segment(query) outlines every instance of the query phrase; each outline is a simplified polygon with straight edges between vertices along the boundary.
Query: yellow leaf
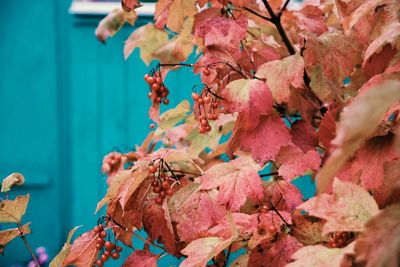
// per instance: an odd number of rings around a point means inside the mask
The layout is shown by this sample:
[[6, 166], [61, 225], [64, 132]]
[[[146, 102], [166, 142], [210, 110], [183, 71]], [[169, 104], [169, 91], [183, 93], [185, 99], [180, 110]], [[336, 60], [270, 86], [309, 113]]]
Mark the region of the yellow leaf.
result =
[[184, 100], [174, 108], [169, 110], [165, 112], [160, 116], [160, 120], [159, 127], [163, 129], [163, 130], [167, 130], [171, 128], [181, 121], [185, 118], [187, 117], [187, 113], [190, 112], [190, 105], [188, 101]]
[[0, 253], [3, 253], [3, 251], [6, 245], [10, 242], [17, 237], [21, 235], [21, 231], [22, 231], [23, 235], [30, 234], [31, 232], [30, 227], [29, 229], [30, 222], [22, 226], [21, 230], [18, 228], [9, 229], [0, 231]]
[[27, 195], [23, 196], [17, 196], [15, 200], [5, 200], [0, 202], [0, 223], [4, 223], [8, 222], [15, 223], [20, 223], [21, 219], [21, 218], [25, 213], [29, 200], [30, 197], [28, 193]]
[[77, 226], [70, 231], [66, 242], [61, 250], [53, 260], [51, 261], [49, 266], [52, 267], [61, 267], [63, 262], [68, 255], [70, 251], [71, 247], [70, 241], [71, 241], [73, 235], [78, 228], [82, 226]]

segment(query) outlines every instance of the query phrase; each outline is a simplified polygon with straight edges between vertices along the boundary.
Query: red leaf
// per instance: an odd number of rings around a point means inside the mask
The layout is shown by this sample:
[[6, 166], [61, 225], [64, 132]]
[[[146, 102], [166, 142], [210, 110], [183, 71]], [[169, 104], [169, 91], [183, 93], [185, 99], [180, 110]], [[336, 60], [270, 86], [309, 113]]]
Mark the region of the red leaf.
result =
[[291, 125], [291, 129], [292, 141], [295, 145], [299, 147], [302, 151], [306, 153], [310, 150], [315, 150], [315, 149], [318, 144], [317, 135], [315, 130], [313, 126], [308, 122], [302, 120], [300, 121], [296, 121]]
[[232, 55], [233, 57], [238, 58], [240, 57], [240, 41], [246, 37], [247, 29], [247, 17], [243, 14], [235, 19], [229, 19], [222, 17], [217, 17], [213, 16], [206, 20], [200, 21], [195, 25], [194, 30], [194, 34], [195, 38], [202, 38], [204, 42], [204, 46], [209, 48], [210, 47]]
[[288, 182], [284, 180], [279, 180], [271, 183], [265, 189], [265, 198], [267, 201], [267, 205], [273, 205], [276, 210], [282, 211], [286, 211], [290, 213], [294, 211], [299, 204], [303, 203], [302, 199], [303, 197], [300, 191], [293, 184]]
[[143, 223], [146, 233], [148, 233], [151, 242], [156, 241], [163, 244], [168, 252], [171, 254], [175, 254], [176, 252], [175, 242], [175, 238], [171, 223], [168, 216], [165, 215], [166, 211], [159, 205], [153, 202], [151, 202], [145, 206], [143, 216]]
[[121, 4], [123, 9], [127, 12], [128, 12], [141, 6], [143, 5], [137, 0], [122, 0]]
[[246, 201], [248, 198], [254, 201], [261, 201], [263, 197], [263, 191], [262, 182], [258, 172], [261, 167], [257, 164], [249, 157], [242, 156], [228, 163], [219, 164], [207, 170], [200, 179], [201, 183], [200, 190], [208, 190], [218, 188], [218, 192], [217, 199], [218, 203], [223, 205], [233, 212], [237, 212]]
[[297, 241], [293, 236], [285, 235], [277, 241], [273, 243], [266, 241], [258, 246], [251, 252], [249, 257], [248, 266], [278, 267], [282, 267], [289, 263], [292, 254], [302, 247], [302, 244]]
[[207, 236], [221, 237], [227, 239], [232, 236], [232, 224], [237, 229], [239, 233], [243, 238], [250, 237], [253, 232], [257, 230], [257, 216], [240, 213], [231, 213], [224, 217], [217, 225], [207, 231]]
[[278, 115], [267, 116], [269, 117], [264, 116], [260, 118], [260, 123], [257, 128], [249, 130], [243, 129], [240, 124], [236, 125], [232, 136], [228, 143], [227, 154], [230, 156], [239, 148], [245, 151], [251, 152], [254, 159], [260, 162], [264, 163], [275, 159], [276, 156], [283, 146], [291, 144], [291, 137], [288, 130], [283, 121]]
[[97, 234], [92, 230], [85, 233], [78, 237], [73, 243], [71, 247], [70, 251], [68, 255], [63, 262], [62, 266], [75, 265], [79, 267], [91, 267], [96, 259], [98, 254], [98, 251], [96, 247], [98, 234]]
[[125, 267], [132, 267], [130, 266], [139, 267], [157, 267], [157, 262], [159, 255], [152, 254], [152, 253], [148, 251], [134, 250], [132, 254], [128, 257], [122, 266]]
[[204, 236], [207, 231], [221, 220], [226, 215], [226, 208], [218, 203], [217, 198], [218, 191], [216, 190], [203, 191], [197, 190], [199, 186], [198, 184], [190, 184], [182, 188], [174, 194], [174, 196], [168, 201], [168, 205], [172, 221], [177, 223], [177, 231], [182, 241], [190, 242], [192, 240]]
[[303, 175], [309, 171], [315, 171], [319, 169], [321, 161], [319, 154], [315, 150], [311, 150], [306, 153], [304, 153], [296, 146], [291, 145], [289, 146], [282, 147], [280, 151], [275, 160], [276, 163], [279, 167], [279, 174], [286, 180], [290, 181], [299, 176]]

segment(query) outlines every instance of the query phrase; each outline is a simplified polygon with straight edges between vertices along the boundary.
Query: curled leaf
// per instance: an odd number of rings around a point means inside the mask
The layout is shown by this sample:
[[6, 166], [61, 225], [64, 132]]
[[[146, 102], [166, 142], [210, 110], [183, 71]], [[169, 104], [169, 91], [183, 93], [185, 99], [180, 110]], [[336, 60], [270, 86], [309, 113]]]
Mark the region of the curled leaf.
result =
[[23, 175], [19, 173], [12, 173], [3, 180], [2, 183], [1, 192], [7, 192], [15, 185], [23, 185], [25, 180]]

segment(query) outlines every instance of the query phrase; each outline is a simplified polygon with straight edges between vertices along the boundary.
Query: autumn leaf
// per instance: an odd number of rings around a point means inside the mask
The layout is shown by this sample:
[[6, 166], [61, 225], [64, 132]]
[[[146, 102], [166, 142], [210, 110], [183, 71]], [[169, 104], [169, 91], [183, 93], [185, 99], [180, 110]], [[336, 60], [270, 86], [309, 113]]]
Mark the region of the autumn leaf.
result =
[[285, 25], [285, 28], [293, 27], [293, 30], [297, 32], [304, 32], [307, 34], [313, 33], [317, 35], [320, 35], [328, 30], [325, 20], [326, 20], [324, 12], [318, 7], [309, 5], [305, 5], [301, 10], [297, 11], [285, 11], [282, 16], [282, 24]]
[[[149, 236], [151, 242], [156, 241], [164, 245], [165, 249], [171, 254], [177, 253], [175, 243], [175, 237], [171, 222], [169, 216], [167, 207], [164, 207], [165, 209], [159, 205], [153, 202], [154, 203], [149, 203], [144, 207], [143, 218], [144, 229]], [[166, 202], [163, 204], [166, 205]]]
[[359, 186], [348, 182], [343, 182], [336, 178], [333, 184], [333, 194], [322, 194], [312, 198], [298, 207], [298, 209], [307, 211], [309, 215], [327, 220], [322, 231], [324, 235], [328, 233], [337, 231], [360, 232], [365, 229], [364, 225], [369, 219], [378, 213], [379, 209], [374, 199], [366, 190]]
[[231, 157], [235, 151], [240, 148], [244, 151], [252, 152], [251, 153], [254, 159], [262, 163], [265, 163], [272, 160], [273, 161], [280, 150], [284, 146], [291, 144], [291, 137], [288, 129], [281, 118], [276, 114], [269, 116], [263, 116], [260, 118], [260, 122], [257, 128], [249, 130], [242, 128], [240, 124], [236, 123], [233, 134], [228, 143], [227, 154]]
[[188, 256], [180, 265], [180, 267], [203, 267], [207, 265], [207, 262], [217, 255], [225, 249], [227, 248], [236, 240], [237, 236], [233, 235], [230, 238], [226, 239], [218, 237], [209, 237], [197, 239], [193, 241], [181, 251], [181, 253]]
[[154, 58], [153, 53], [166, 42], [168, 41], [168, 34], [165, 32], [156, 28], [155, 28], [153, 24], [149, 23], [136, 29], [128, 38], [125, 43], [124, 50], [124, 56], [126, 60], [129, 56], [137, 47], [140, 48], [140, 55], [143, 61], [148, 65]]
[[29, 200], [30, 196], [28, 193], [27, 195], [21, 196], [17, 196], [15, 200], [4, 200], [0, 202], [0, 223], [20, 223], [22, 217], [25, 213]]
[[29, 227], [30, 223], [31, 222], [27, 223], [20, 228], [15, 228], [3, 230], [0, 231], [0, 254], [3, 254], [3, 252], [7, 244], [17, 237], [21, 236], [21, 234], [24, 235], [30, 234], [31, 232], [30, 228]]
[[147, 168], [142, 168], [138, 167], [135, 171], [130, 171], [130, 173], [121, 174], [123, 177], [120, 182], [117, 192], [113, 191], [112, 193], [111, 190], [109, 195], [107, 191], [107, 193], [111, 199], [115, 197], [118, 198], [122, 208], [126, 208], [125, 207], [130, 198], [140, 186], [143, 182], [148, 176], [149, 172], [148, 172]]
[[178, 123], [187, 117], [187, 113], [190, 112], [190, 106], [188, 101], [186, 100], [185, 100], [180, 103], [174, 108], [170, 109], [162, 114], [160, 116], [160, 121], [159, 126], [163, 131], [170, 129]]
[[263, 197], [263, 191], [262, 182], [258, 172], [261, 169], [259, 165], [254, 162], [251, 157], [245, 157], [243, 156], [228, 163], [219, 164], [207, 170], [200, 179], [201, 183], [199, 190], [208, 190], [216, 188], [219, 188], [217, 198], [218, 203], [224, 205], [233, 212], [239, 211], [240, 208], [246, 201], [248, 197], [254, 201], [261, 201]]
[[25, 180], [23, 175], [19, 173], [12, 173], [2, 180], [1, 192], [6, 192], [10, 191], [13, 186], [16, 185], [23, 185]]
[[284, 235], [274, 242], [265, 241], [261, 244], [252, 250], [249, 256], [248, 266], [255, 266], [276, 267], [280, 267], [287, 266], [286, 264], [290, 262], [290, 256], [303, 246], [295, 238], [289, 235]]
[[265, 63], [259, 67], [256, 73], [256, 77], [266, 79], [266, 82], [273, 95], [273, 99], [278, 103], [289, 102], [289, 98], [291, 93], [290, 89], [292, 86], [298, 88], [303, 87], [304, 62], [302, 57], [298, 54], [296, 54], [285, 58], [281, 60], [277, 60]]
[[365, 226], [365, 230], [356, 239], [354, 251], [355, 250], [356, 261], [363, 264], [367, 267], [394, 267], [399, 266], [400, 250], [400, 204], [389, 206], [384, 209], [378, 214], [369, 220]]
[[[318, 37], [314, 37], [307, 39], [306, 48], [304, 52], [304, 60], [307, 72], [312, 73], [317, 68], [321, 68], [324, 79], [328, 82], [332, 82], [336, 85], [341, 86], [345, 78], [351, 74], [356, 64], [361, 64], [361, 54], [357, 42], [349, 36], [346, 36], [342, 31], [333, 31], [331, 32], [326, 32]], [[323, 83], [323, 80], [318, 82]]]
[[235, 227], [241, 238], [248, 239], [257, 228], [257, 216], [250, 215], [243, 213], [228, 213], [218, 224], [207, 231], [207, 236], [215, 236], [224, 238], [229, 239], [232, 235], [232, 227]]
[[347, 254], [353, 254], [354, 242], [343, 248], [328, 248], [322, 245], [306, 246], [300, 249], [293, 254], [292, 257], [295, 261], [285, 266], [290, 267], [307, 267], [311, 266], [316, 267], [324, 267], [328, 266], [333, 267], [342, 267], [342, 262], [346, 255]]
[[111, 201], [117, 194], [119, 190], [121, 184], [132, 176], [132, 170], [124, 170], [113, 176], [113, 178], [110, 182], [110, 185], [105, 196], [104, 195], [103, 199], [98, 202], [96, 209], [96, 213], [105, 205]]
[[61, 267], [65, 259], [68, 255], [70, 251], [71, 247], [70, 240], [71, 242], [72, 237], [78, 228], [82, 226], [78, 226], [74, 228], [69, 232], [69, 233], [66, 241], [60, 252], [58, 253], [50, 263], [49, 266], [52, 267]]
[[115, 9], [109, 13], [106, 17], [102, 19], [95, 30], [95, 34], [99, 41], [105, 43], [106, 39], [113, 36], [122, 28], [125, 23], [129, 23], [132, 27], [137, 19], [137, 15], [134, 10], [127, 12], [121, 9]]
[[193, 17], [197, 12], [196, 1], [194, 0], [172, 0], [168, 12], [168, 16], [166, 20], [166, 26], [171, 30], [175, 32], [180, 32], [184, 24], [185, 19], [189, 17]]
[[218, 191], [216, 189], [205, 191], [198, 190], [200, 185], [193, 183], [182, 188], [173, 195], [168, 201], [168, 207], [172, 221], [177, 223], [177, 231], [181, 239], [181, 240], [189, 242], [194, 239], [200, 236], [204, 236], [207, 231], [213, 226], [217, 224], [226, 214], [226, 210], [224, 206], [218, 203], [217, 198]]
[[[275, 211], [269, 211], [266, 213], [252, 215], [257, 218], [258, 224], [255, 226], [258, 228], [253, 228], [253, 234], [248, 243], [248, 248], [251, 250], [256, 249], [261, 244], [265, 244], [265, 242], [270, 242], [270, 240], [273, 240], [277, 233], [281, 233], [282, 226], [286, 225], [286, 223], [291, 224], [292, 222], [290, 213], [284, 211], [280, 211], [279, 214]], [[274, 229], [271, 232], [271, 228]]]
[[159, 257], [159, 255], [153, 254], [151, 252], [143, 250], [134, 250], [131, 255], [127, 258], [122, 266], [125, 267], [135, 266], [136, 267], [157, 267], [157, 261]]
[[345, 108], [341, 114], [340, 120], [336, 136], [332, 143], [336, 148], [320, 170], [317, 176], [317, 192], [321, 193], [325, 191], [331, 183], [334, 176], [340, 169], [351, 155], [364, 143], [366, 139], [372, 135], [377, 128], [390, 106], [400, 100], [400, 81], [392, 80], [380, 80], [377, 84], [370, 86], [367, 91], [359, 95], [352, 101], [350, 105]]
[[315, 217], [307, 215], [303, 215], [299, 212], [297, 212], [292, 216], [293, 225], [291, 229], [292, 231], [292, 235], [300, 242], [305, 245], [313, 245], [319, 243], [328, 241], [328, 236], [322, 234], [325, 221]]
[[292, 142], [304, 152], [306, 153], [310, 150], [315, 150], [318, 144], [317, 132], [311, 124], [311, 123], [301, 120], [299, 121], [295, 121], [291, 126], [291, 130], [290, 130], [292, 137]]
[[83, 234], [74, 240], [67, 257], [65, 259], [62, 264], [62, 266], [75, 265], [79, 267], [91, 267], [97, 257], [99, 251], [96, 247], [98, 234], [95, 233], [94, 230], [90, 230], [90, 231]]
[[291, 183], [284, 180], [278, 180], [273, 182], [266, 186], [264, 190], [265, 198], [267, 200], [266, 205], [273, 205], [277, 211], [285, 211], [290, 213], [294, 211], [299, 204], [303, 203], [303, 196], [299, 189]]
[[198, 23], [194, 25], [194, 38], [202, 38], [205, 47], [210, 48], [229, 54], [235, 58], [240, 57], [240, 41], [245, 38], [248, 26], [248, 21], [247, 17], [243, 14], [235, 19], [230, 19], [218, 16], [212, 16], [207, 19], [203, 20]]
[[275, 159], [276, 163], [279, 167], [278, 171], [280, 176], [281, 176], [288, 181], [290, 181], [299, 176], [305, 175], [307, 172], [319, 170], [321, 159], [317, 151], [311, 150], [305, 153], [300, 150], [297, 146], [286, 146], [282, 147]]

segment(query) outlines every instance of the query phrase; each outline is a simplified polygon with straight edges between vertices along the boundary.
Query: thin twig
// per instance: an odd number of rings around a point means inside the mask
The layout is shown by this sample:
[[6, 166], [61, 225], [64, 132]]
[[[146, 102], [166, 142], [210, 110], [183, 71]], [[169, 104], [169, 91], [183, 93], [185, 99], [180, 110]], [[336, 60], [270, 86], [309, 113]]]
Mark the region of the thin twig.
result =
[[229, 258], [231, 253], [232, 244], [230, 244], [228, 250], [225, 262], [224, 263], [223, 267], [227, 267], [228, 265]]
[[270, 172], [272, 173], [261, 174], [260, 177], [265, 177], [269, 176], [276, 175], [279, 173], [277, 172]]
[[282, 16], [283, 12], [285, 11], [287, 7], [290, 2], [290, 0], [286, 0], [283, 6], [278, 15], [279, 17]]
[[37, 259], [28, 242], [23, 231], [23, 227], [20, 222], [16, 222], [18, 229], [20, 233], [20, 236], [32, 257], [37, 267], [40, 267], [40, 265]]

